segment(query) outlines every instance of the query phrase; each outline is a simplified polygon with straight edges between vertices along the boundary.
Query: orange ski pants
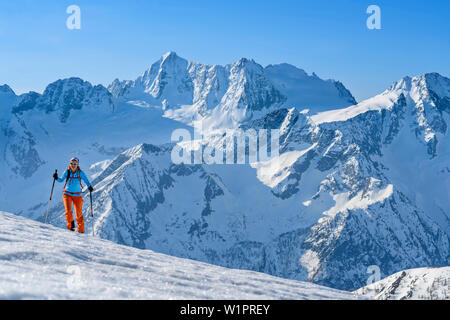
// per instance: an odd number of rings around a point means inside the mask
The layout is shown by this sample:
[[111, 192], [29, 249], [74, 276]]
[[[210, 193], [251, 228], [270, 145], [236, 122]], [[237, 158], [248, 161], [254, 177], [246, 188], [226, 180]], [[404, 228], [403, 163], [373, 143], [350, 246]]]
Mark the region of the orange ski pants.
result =
[[70, 196], [64, 193], [63, 196], [63, 201], [65, 208], [65, 212], [67, 223], [67, 228], [70, 229], [73, 221], [72, 203], [73, 203], [75, 210], [76, 215], [77, 227], [79, 233], [84, 233], [84, 221], [83, 217], [82, 212], [83, 197], [74, 196]]

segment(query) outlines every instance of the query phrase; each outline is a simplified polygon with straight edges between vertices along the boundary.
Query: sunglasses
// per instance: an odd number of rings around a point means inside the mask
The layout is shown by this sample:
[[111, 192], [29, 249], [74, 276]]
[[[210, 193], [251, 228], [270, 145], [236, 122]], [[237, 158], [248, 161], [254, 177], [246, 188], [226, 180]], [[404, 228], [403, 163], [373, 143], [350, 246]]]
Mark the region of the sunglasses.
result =
[[70, 163], [70, 165], [78, 165], [78, 163]]

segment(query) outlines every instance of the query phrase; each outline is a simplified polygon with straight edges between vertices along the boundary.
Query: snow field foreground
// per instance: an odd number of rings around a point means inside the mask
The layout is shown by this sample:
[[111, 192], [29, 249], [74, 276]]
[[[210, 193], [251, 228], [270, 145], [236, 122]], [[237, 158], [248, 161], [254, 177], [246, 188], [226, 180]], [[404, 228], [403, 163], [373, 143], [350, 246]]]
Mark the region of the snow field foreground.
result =
[[352, 293], [298, 281], [284, 279], [257, 272], [224, 268], [207, 264], [116, 244], [87, 234], [80, 234], [0, 211], [0, 299], [168, 299], [289, 299], [354, 299], [363, 298]]

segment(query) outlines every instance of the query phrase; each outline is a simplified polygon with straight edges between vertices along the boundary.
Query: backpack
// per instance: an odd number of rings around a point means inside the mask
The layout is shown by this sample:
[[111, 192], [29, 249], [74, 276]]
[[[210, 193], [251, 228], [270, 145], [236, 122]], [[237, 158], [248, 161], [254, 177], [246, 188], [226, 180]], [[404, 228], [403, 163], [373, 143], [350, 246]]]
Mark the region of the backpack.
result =
[[[79, 181], [81, 188], [82, 191], [83, 187], [81, 181], [81, 171], [80, 167], [77, 167], [77, 169], [75, 173], [76, 175], [77, 173], [77, 177], [76, 177]], [[68, 181], [70, 177], [71, 171], [71, 170], [69, 167], [67, 170], [67, 174], [65, 184], [63, 189], [65, 189]]]

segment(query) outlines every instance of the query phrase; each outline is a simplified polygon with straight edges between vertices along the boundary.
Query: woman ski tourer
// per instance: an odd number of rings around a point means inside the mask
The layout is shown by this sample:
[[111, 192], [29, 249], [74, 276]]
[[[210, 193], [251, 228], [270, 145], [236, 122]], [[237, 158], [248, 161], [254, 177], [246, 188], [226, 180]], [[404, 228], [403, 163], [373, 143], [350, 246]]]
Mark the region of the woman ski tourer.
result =
[[80, 233], [84, 233], [84, 221], [82, 212], [83, 196], [82, 198], [83, 190], [82, 179], [88, 187], [88, 191], [92, 192], [93, 188], [84, 172], [79, 168], [79, 159], [75, 157], [70, 160], [69, 166], [62, 177], [58, 179], [58, 175], [55, 171], [53, 177], [56, 181], [61, 182], [65, 181], [63, 193], [63, 201], [65, 208], [65, 212], [67, 223], [67, 228], [72, 231], [75, 231], [75, 227], [72, 209], [72, 203], [74, 204], [77, 224], [77, 231]]

